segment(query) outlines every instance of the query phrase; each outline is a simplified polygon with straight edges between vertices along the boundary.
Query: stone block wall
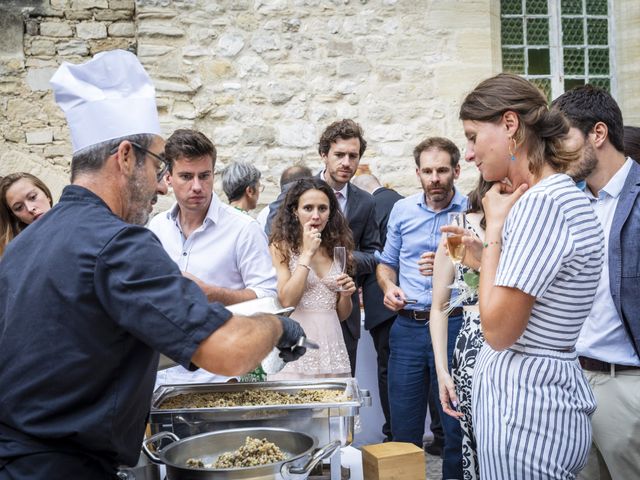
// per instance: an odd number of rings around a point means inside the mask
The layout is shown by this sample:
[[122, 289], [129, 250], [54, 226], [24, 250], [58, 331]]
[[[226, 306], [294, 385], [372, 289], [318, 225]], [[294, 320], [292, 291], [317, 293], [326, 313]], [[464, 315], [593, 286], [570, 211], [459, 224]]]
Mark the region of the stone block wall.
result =
[[81, 63], [100, 51], [119, 48], [136, 50], [135, 21], [135, 0], [51, 0], [31, 1], [9, 0], [0, 4], [0, 38], [0, 140], [0, 175], [14, 171], [28, 171], [42, 178], [50, 187], [56, 197], [68, 182], [71, 153], [70, 139], [63, 114], [54, 102], [49, 80], [61, 62]]
[[[202, 129], [218, 145], [220, 168], [233, 159], [249, 160], [261, 169], [266, 187], [260, 202], [265, 203], [277, 196], [279, 175], [289, 164], [304, 163], [316, 170], [321, 167], [316, 145], [323, 128], [336, 119], [348, 117], [362, 123], [369, 146], [362, 161], [375, 174], [405, 195], [418, 191], [412, 148], [426, 136], [440, 135], [452, 138], [463, 151], [465, 143], [457, 113], [463, 96], [481, 79], [501, 71], [499, 0], [3, 0], [0, 6], [0, 174], [24, 169], [42, 177], [57, 194], [67, 182], [71, 149], [64, 116], [55, 104], [47, 82], [61, 61], [80, 63], [101, 50], [121, 48], [134, 50], [155, 82], [163, 131], [167, 135], [180, 126]], [[632, 59], [640, 38], [637, 27], [640, 7], [631, 7], [631, 14], [621, 8], [629, 3], [615, 1], [614, 5], [618, 98], [627, 119], [638, 120], [640, 97], [636, 94], [638, 64]], [[464, 165], [460, 188], [467, 192], [476, 181], [475, 167]], [[159, 205], [163, 209], [171, 200], [165, 198]]]
[[[232, 159], [248, 160], [256, 164], [266, 177], [267, 188], [261, 200], [268, 201], [278, 193], [277, 180], [285, 166], [302, 162], [317, 170], [321, 165], [316, 146], [322, 130], [335, 119], [353, 118], [362, 124], [369, 146], [362, 161], [383, 180], [406, 194], [418, 189], [411, 149], [427, 135], [452, 136], [461, 148], [465, 145], [457, 112], [462, 97], [480, 79], [498, 71], [500, 58], [491, 37], [493, 4], [490, 0], [452, 1], [418, 0], [413, 2], [392, 0], [321, 0], [190, 1], [137, 0], [138, 56], [155, 80], [164, 129], [169, 132], [178, 127], [195, 127], [213, 138], [218, 147], [220, 167]], [[465, 190], [475, 181], [475, 171], [469, 167], [463, 180]]]
[[[316, 151], [318, 138], [325, 126], [336, 119], [352, 117], [363, 125], [370, 146], [363, 160], [383, 180], [406, 194], [417, 190], [411, 149], [426, 135], [452, 136], [463, 148], [463, 138], [457, 114], [460, 99], [477, 81], [499, 69], [499, 53], [491, 39], [493, 3], [489, 0], [421, 0], [410, 2], [395, 0], [230, 0], [214, 2], [199, 0], [10, 0], [3, 5], [3, 31], [12, 30], [10, 43], [0, 43], [0, 173], [24, 169], [40, 175], [57, 193], [67, 181], [71, 149], [63, 114], [55, 104], [47, 82], [61, 61], [82, 62], [103, 49], [122, 48], [135, 50], [155, 82], [163, 130], [167, 135], [180, 126], [202, 129], [219, 147], [220, 168], [232, 159], [251, 160], [262, 170], [267, 188], [261, 201], [267, 202], [277, 195], [279, 174], [286, 166], [302, 162], [317, 170], [322, 165]], [[465, 173], [465, 190], [475, 180], [475, 172]]]

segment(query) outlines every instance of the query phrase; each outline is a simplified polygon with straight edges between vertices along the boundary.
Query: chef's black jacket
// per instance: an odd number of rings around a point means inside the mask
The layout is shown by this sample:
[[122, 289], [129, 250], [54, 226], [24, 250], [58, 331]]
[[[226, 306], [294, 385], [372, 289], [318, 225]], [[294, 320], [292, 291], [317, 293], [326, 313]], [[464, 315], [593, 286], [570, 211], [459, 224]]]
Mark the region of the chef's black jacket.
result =
[[[67, 186], [56, 206], [17, 236], [9, 245], [0, 263], [0, 466], [14, 458], [49, 452], [60, 452], [63, 458], [86, 457], [98, 462], [105, 471], [114, 471], [117, 465], [135, 465], [139, 454], [157, 367], [157, 350], [187, 368], [199, 344], [232, 315], [220, 305], [209, 303], [195, 283], [184, 278], [153, 233], [142, 227], [128, 224], [114, 214], [98, 196], [79, 186]], [[43, 472], [42, 478], [50, 478], [54, 472]]]

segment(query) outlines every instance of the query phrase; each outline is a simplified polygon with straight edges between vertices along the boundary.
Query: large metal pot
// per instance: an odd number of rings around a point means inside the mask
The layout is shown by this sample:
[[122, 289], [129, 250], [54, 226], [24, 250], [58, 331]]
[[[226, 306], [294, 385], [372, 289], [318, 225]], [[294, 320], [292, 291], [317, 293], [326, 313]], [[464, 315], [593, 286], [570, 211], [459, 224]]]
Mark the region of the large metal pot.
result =
[[117, 473], [118, 480], [161, 480], [160, 467], [154, 463], [153, 463], [141, 452], [138, 462], [134, 467], [120, 467]]
[[[285, 429], [271, 428], [244, 428], [200, 434], [180, 440], [177, 436], [170, 432], [161, 432], [143, 441], [143, 450], [152, 461], [165, 464], [168, 480], [191, 480], [212, 479], [221, 480], [242, 479], [265, 480], [269, 479], [286, 480], [299, 480], [306, 479], [311, 471], [320, 461], [331, 456], [340, 445], [340, 441], [334, 441], [324, 446], [312, 455], [316, 442], [314, 438], [304, 433]], [[243, 445], [247, 436], [261, 439], [265, 438], [276, 445], [287, 454], [287, 460], [262, 466], [227, 469], [195, 468], [185, 466], [189, 458], [202, 459], [205, 464], [213, 464], [222, 453], [236, 450]], [[151, 451], [150, 446], [167, 439], [172, 442], [156, 452]]]

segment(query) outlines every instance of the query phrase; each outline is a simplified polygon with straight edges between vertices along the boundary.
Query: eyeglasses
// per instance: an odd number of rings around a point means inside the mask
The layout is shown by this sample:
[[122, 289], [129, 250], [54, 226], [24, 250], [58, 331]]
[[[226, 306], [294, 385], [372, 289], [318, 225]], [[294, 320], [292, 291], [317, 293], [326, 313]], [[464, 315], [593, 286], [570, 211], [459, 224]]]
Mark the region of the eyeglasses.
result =
[[[157, 182], [160, 182], [167, 171], [168, 171], [169, 165], [164, 155], [159, 155], [143, 147], [135, 142], [128, 142], [136, 148], [160, 162], [159, 165], [156, 165], [156, 176]], [[116, 147], [111, 151], [111, 155], [116, 154], [118, 147]]]
[[265, 185], [261, 183], [257, 183], [259, 184], [255, 187], [261, 194], [264, 190], [265, 188]]

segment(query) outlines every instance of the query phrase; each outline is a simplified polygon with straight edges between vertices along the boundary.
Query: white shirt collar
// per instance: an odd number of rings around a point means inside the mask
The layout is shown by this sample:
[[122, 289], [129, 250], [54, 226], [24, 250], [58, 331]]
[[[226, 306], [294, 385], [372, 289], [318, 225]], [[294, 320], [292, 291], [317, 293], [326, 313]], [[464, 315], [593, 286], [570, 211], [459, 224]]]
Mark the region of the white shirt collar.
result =
[[[213, 192], [212, 197], [207, 213], [203, 222], [204, 225], [210, 222], [214, 224], [218, 221], [222, 204], [215, 192]], [[178, 202], [175, 202], [171, 208], [171, 209], [167, 211], [167, 218], [173, 220], [177, 222], [178, 216], [180, 209]]]
[[[604, 192], [609, 196], [613, 198], [618, 198], [621, 193], [632, 165], [633, 161], [630, 157], [627, 157], [626, 161], [620, 169], [614, 174], [606, 185], [602, 189], [600, 193]], [[588, 197], [595, 198], [589, 187], [584, 190]]]
[[[348, 190], [349, 182], [347, 182], [343, 187], [342, 189], [338, 190], [333, 189], [333, 187], [330, 187], [335, 191], [333, 192], [337, 192], [341, 193], [345, 200], [347, 199], [348, 195]], [[321, 174], [321, 178], [326, 182], [326, 169], [324, 169]]]

